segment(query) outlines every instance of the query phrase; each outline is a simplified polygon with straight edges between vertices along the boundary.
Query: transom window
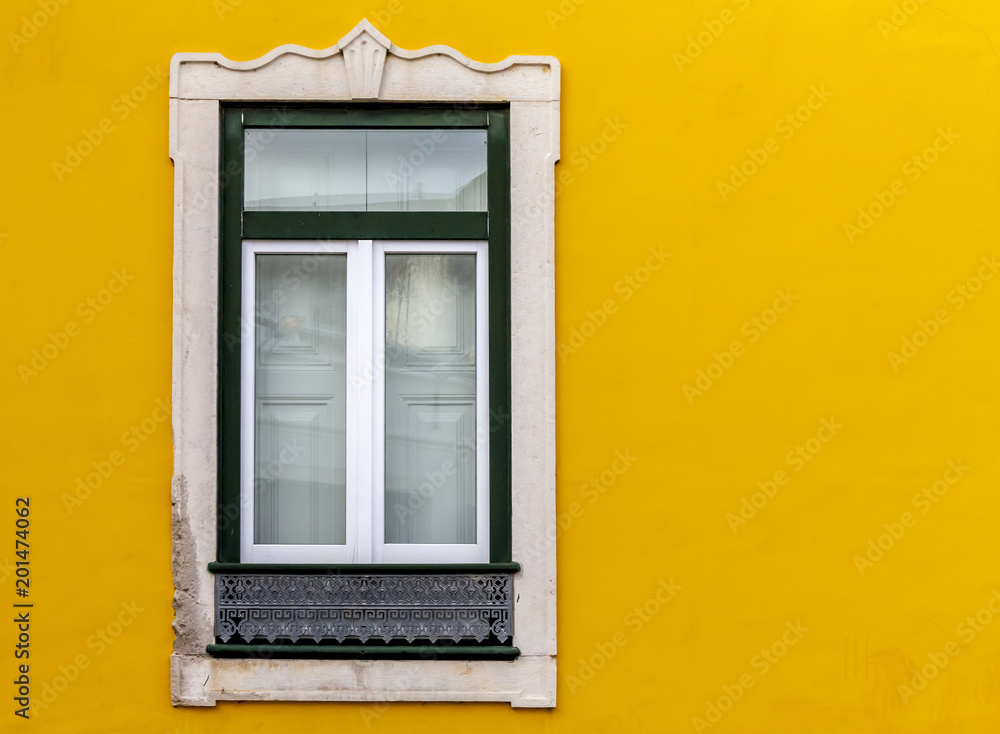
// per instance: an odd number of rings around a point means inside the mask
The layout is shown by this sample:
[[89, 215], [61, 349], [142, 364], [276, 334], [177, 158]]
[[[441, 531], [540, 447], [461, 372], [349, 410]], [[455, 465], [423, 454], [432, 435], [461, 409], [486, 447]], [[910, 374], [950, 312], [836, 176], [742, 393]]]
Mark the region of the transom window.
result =
[[486, 211], [487, 138], [485, 130], [443, 129], [381, 130], [352, 130], [307, 129], [303, 130], [246, 130], [247, 171], [245, 194], [245, 209], [264, 211], [298, 210], [353, 211]]

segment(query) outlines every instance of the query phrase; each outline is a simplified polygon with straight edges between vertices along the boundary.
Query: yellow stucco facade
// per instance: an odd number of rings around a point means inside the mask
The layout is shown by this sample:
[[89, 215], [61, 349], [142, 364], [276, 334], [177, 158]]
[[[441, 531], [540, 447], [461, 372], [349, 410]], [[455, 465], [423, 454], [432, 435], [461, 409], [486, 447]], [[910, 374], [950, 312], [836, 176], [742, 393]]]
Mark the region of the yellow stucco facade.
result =
[[[1000, 117], [1000, 6], [979, 0], [824, 3], [752, 0], [677, 3], [519, 0], [491, 5], [441, 0], [366, 2], [9, 0], [0, 11], [0, 142], [3, 164], [0, 240], [9, 326], [3, 356], [1, 599], [11, 620], [30, 606], [30, 656], [18, 658], [19, 623], [2, 624], [3, 731], [172, 733], [217, 732], [412, 731], [845, 733], [996, 732], [1000, 726], [999, 380], [1000, 256], [998, 121]], [[559, 705], [553, 710], [515, 710], [504, 704], [223, 703], [207, 709], [171, 708], [171, 340], [173, 169], [167, 154], [169, 61], [179, 51], [219, 52], [234, 60], [254, 59], [284, 43], [327, 48], [365, 17], [403, 49], [446, 43], [477, 61], [494, 62], [512, 54], [552, 54], [562, 63], [562, 159], [556, 168]], [[16, 498], [29, 498], [29, 596], [17, 597], [17, 513]], [[15, 716], [22, 664], [29, 665], [31, 719]]]

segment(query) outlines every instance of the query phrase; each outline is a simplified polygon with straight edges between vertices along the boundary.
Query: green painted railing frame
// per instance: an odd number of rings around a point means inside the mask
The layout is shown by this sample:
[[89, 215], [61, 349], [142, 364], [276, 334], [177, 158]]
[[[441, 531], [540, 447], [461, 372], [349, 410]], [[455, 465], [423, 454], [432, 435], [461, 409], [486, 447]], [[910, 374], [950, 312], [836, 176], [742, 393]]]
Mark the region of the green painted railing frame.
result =
[[233, 563], [213, 562], [208, 564], [208, 570], [213, 573], [242, 574], [321, 575], [395, 575], [406, 573], [417, 575], [439, 575], [456, 574], [475, 575], [505, 573], [513, 574], [522, 570], [519, 563], [467, 563], [453, 564], [431, 563], [359, 564], [304, 564]]
[[[510, 220], [510, 150], [509, 107], [505, 105], [390, 105], [378, 104], [254, 105], [222, 103], [220, 111], [219, 213], [220, 217], [218, 399], [218, 530], [217, 563], [231, 573], [230, 565], [250, 569], [240, 562], [240, 390], [242, 257], [241, 252], [243, 238], [279, 239], [484, 239], [488, 240], [489, 290], [489, 455], [490, 563], [477, 566], [512, 565], [511, 514]], [[487, 135], [487, 212], [277, 212], [243, 211], [245, 129], [369, 128], [447, 128], [486, 129]], [[447, 572], [453, 565], [427, 566], [425, 573]]]
[[220, 658], [295, 659], [367, 659], [422, 660], [454, 659], [465, 660], [513, 660], [520, 656], [520, 650], [514, 646], [485, 645], [478, 646], [448, 645], [392, 645], [378, 646], [356, 645], [264, 644], [249, 644], [232, 643], [228, 644], [208, 644], [207, 651], [211, 656]]

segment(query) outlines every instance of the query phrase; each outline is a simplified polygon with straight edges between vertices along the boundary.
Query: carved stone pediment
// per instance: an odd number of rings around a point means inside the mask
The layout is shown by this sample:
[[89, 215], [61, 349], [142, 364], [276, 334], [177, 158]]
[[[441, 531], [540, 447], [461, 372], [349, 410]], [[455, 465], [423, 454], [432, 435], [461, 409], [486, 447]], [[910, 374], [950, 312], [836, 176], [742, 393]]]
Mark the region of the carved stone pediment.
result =
[[493, 64], [475, 62], [449, 46], [436, 45], [413, 51], [397, 47], [367, 20], [363, 20], [334, 46], [320, 50], [294, 45], [281, 46], [254, 60], [234, 61], [219, 54], [179, 53], [172, 58], [169, 96], [178, 99], [218, 99], [306, 101], [326, 100], [441, 101], [511, 102], [516, 101], [557, 101], [559, 97], [559, 65], [556, 59], [546, 56], [512, 56]]
[[338, 43], [344, 57], [352, 98], [361, 99], [373, 99], [378, 97], [387, 54], [392, 44], [366, 20], [362, 20], [353, 30]]

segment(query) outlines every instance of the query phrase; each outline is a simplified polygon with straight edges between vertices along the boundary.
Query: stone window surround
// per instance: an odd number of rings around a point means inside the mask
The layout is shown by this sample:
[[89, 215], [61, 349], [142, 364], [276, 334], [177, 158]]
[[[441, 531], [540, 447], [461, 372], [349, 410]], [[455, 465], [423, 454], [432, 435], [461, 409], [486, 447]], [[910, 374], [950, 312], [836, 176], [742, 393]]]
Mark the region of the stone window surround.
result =
[[[513, 56], [494, 64], [478, 63], [443, 45], [411, 51], [396, 47], [365, 19], [333, 47], [319, 51], [292, 45], [282, 46], [255, 60], [237, 63], [215, 53], [178, 53], [171, 62], [169, 152], [175, 166], [173, 389], [174, 474], [172, 483], [175, 638], [171, 662], [171, 690], [173, 705], [212, 706], [219, 700], [400, 701], [502, 701], [517, 707], [555, 707], [556, 675], [554, 210], [554, 166], [559, 156], [559, 63], [550, 56]], [[513, 558], [523, 569], [515, 576], [514, 643], [522, 652], [517, 660], [278, 660], [213, 658], [204, 651], [214, 640], [214, 580], [206, 565], [215, 559], [217, 490], [216, 407], [217, 392], [219, 107], [222, 100], [245, 102], [416, 101], [457, 104], [502, 102], [510, 105], [511, 167], [511, 334], [512, 528]]]

